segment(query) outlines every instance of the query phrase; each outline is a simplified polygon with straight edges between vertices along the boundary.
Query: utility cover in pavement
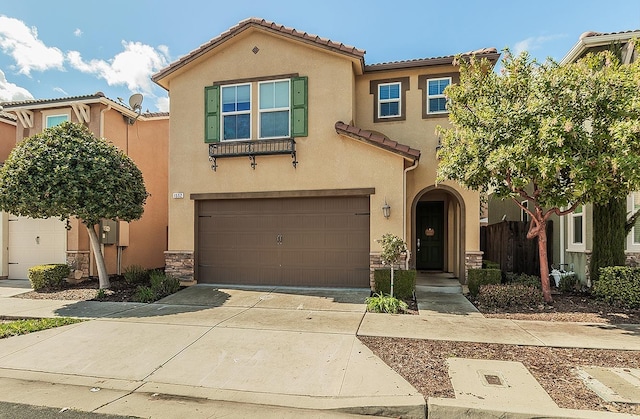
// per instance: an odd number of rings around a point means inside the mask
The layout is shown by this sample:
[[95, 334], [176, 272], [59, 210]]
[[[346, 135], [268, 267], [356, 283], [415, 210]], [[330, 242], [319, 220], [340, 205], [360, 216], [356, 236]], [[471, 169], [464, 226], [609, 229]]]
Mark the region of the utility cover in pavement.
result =
[[449, 366], [449, 374], [457, 399], [477, 401], [482, 401], [488, 406], [535, 406], [540, 407], [545, 406], [557, 408], [555, 403], [522, 363], [506, 361], [480, 360], [457, 358], [448, 358], [447, 362]]
[[626, 368], [615, 368], [593, 367], [585, 366], [577, 369], [577, 374], [585, 383], [588, 387], [604, 400], [608, 402], [618, 402], [625, 403], [640, 404], [640, 369]]

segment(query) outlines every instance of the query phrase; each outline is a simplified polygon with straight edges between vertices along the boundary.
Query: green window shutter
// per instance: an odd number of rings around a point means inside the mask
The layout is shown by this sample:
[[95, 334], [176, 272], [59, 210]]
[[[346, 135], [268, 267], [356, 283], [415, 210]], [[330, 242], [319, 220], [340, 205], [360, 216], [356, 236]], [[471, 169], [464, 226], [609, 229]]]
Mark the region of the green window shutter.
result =
[[291, 102], [291, 117], [292, 137], [304, 137], [308, 136], [308, 81], [307, 77], [297, 77], [292, 79], [292, 86], [291, 93], [292, 97]]
[[219, 90], [219, 86], [207, 86], [205, 89], [205, 143], [212, 143], [220, 141], [220, 116], [219, 107], [220, 101]]

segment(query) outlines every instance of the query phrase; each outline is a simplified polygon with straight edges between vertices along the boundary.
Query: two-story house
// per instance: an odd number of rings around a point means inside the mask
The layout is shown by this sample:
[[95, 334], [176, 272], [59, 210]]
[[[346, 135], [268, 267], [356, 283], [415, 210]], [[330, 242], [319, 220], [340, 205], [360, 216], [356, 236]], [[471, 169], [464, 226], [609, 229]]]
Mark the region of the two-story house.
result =
[[[164, 252], [167, 248], [167, 184], [168, 160], [167, 155], [169, 123], [169, 113], [143, 113], [125, 104], [108, 98], [100, 92], [92, 95], [49, 99], [41, 99], [3, 103], [3, 108], [13, 122], [13, 131], [2, 135], [2, 144], [7, 143], [8, 151], [24, 139], [52, 126], [68, 121], [84, 124], [96, 137], [105, 138], [131, 157], [142, 172], [149, 196], [141, 219], [130, 223], [105, 220], [100, 226], [101, 247], [109, 275], [119, 273], [131, 265], [140, 265], [146, 268], [162, 268], [164, 264]], [[67, 263], [74, 269], [73, 276], [78, 279], [97, 274], [86, 229], [76, 219], [68, 220], [71, 228], [67, 230], [67, 223], [56, 218], [34, 219], [2, 213], [0, 217], [0, 225], [3, 253], [0, 276], [11, 279], [27, 279], [29, 267], [45, 263]]]
[[[372, 269], [380, 265], [380, 237], [390, 232], [406, 240], [411, 253], [407, 264], [420, 270], [451, 272], [464, 282], [467, 268], [480, 264], [479, 233], [479, 195], [450, 182], [436, 184], [438, 138], [435, 126], [448, 124], [444, 88], [459, 79], [453, 56], [366, 65], [363, 50], [260, 19], [250, 17], [156, 73], [151, 79], [170, 92], [169, 193], [169, 240], [165, 269], [183, 279], [194, 279], [200, 283], [253, 284], [340, 287], [370, 287]], [[499, 55], [494, 48], [469, 53], [496, 61]]]

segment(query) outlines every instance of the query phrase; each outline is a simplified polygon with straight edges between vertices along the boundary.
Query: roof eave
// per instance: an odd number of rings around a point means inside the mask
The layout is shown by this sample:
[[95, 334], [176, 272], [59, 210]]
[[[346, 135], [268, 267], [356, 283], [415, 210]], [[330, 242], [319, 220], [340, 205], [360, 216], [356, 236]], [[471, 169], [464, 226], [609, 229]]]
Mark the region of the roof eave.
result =
[[559, 63], [564, 65], [575, 61], [590, 48], [609, 44], [616, 41], [628, 41], [636, 37], [640, 37], [640, 31], [632, 31], [634, 32], [615, 33], [600, 35], [587, 36], [580, 39], [578, 41]]
[[[453, 65], [456, 56], [447, 56], [445, 57], [429, 58], [417, 60], [394, 62], [388, 63], [374, 64], [365, 66], [365, 72], [369, 73], [372, 72], [409, 69], [422, 67], [426, 67], [444, 65]], [[486, 58], [495, 65], [499, 58], [501, 53], [495, 53], [474, 54], [472, 55], [478, 58]], [[462, 57], [470, 57], [470, 54], [463, 54]]]

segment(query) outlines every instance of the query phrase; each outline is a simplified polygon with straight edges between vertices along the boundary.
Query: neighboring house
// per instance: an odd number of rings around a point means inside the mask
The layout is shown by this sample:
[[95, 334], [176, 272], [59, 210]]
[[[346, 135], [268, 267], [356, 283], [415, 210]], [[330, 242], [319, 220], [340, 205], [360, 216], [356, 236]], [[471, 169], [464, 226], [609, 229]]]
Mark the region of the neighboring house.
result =
[[[572, 214], [562, 217], [561, 227], [564, 234], [560, 241], [563, 245], [564, 252], [561, 257], [561, 262], [572, 268], [583, 282], [590, 283], [589, 266], [591, 252], [593, 247], [592, 232], [592, 205], [583, 205]], [[580, 36], [578, 41], [562, 60], [561, 65], [574, 62], [591, 52], [597, 52], [613, 48], [618, 49], [623, 63], [627, 64], [636, 60], [637, 54], [635, 48], [634, 39], [640, 39], [640, 30], [609, 33], [586, 32]], [[640, 265], [640, 220], [628, 235], [625, 249], [627, 256], [627, 263], [633, 265]], [[640, 192], [636, 192], [629, 195], [627, 199], [628, 212], [634, 212], [640, 209]]]
[[[552, 216], [553, 226], [553, 265], [568, 270], [574, 271], [583, 283], [589, 284], [589, 262], [593, 245], [592, 240], [592, 206], [588, 204], [578, 208], [571, 214], [562, 217]], [[640, 38], [640, 30], [614, 33], [605, 33], [587, 32], [581, 35], [578, 41], [562, 60], [560, 64], [567, 64], [578, 60], [590, 52], [597, 52], [612, 48], [618, 48], [624, 63], [629, 63], [635, 60], [637, 54], [632, 41], [636, 38]], [[503, 217], [510, 221], [527, 221], [524, 212], [510, 200], [501, 201], [494, 198], [489, 198], [489, 224], [500, 222]], [[628, 264], [640, 265], [640, 220], [627, 238], [626, 249]], [[640, 207], [640, 191], [628, 196], [628, 212], [637, 211]]]
[[[452, 272], [464, 283], [466, 270], [480, 264], [479, 233], [480, 195], [449, 182], [435, 184], [438, 140], [435, 126], [448, 124], [444, 88], [460, 76], [451, 56], [367, 65], [363, 59], [366, 51], [253, 17], [243, 21], [155, 74], [151, 79], [171, 93], [171, 117], [169, 153], [169, 243], [166, 261], [166, 271], [200, 283], [257, 284], [338, 287], [370, 287], [372, 269], [380, 265], [380, 238], [390, 232], [406, 240], [410, 251], [409, 266], [424, 270]], [[493, 48], [470, 53], [495, 62], [500, 55]]]
[[[162, 268], [164, 264], [164, 252], [167, 248], [167, 191], [169, 115], [165, 113], [144, 113], [140, 115], [128, 106], [105, 97], [99, 92], [93, 95], [42, 100], [34, 100], [2, 103], [4, 111], [14, 116], [12, 146], [26, 138], [65, 121], [77, 122], [87, 126], [94, 135], [107, 139], [130, 156], [142, 171], [149, 196], [141, 219], [130, 223], [106, 221], [101, 224], [99, 235], [108, 273], [115, 274], [134, 264], [149, 268]], [[1, 213], [2, 246], [8, 253], [2, 259], [1, 276], [13, 279], [27, 278], [28, 267], [44, 263], [69, 263], [74, 269], [76, 279], [97, 274], [87, 232], [77, 219], [68, 220], [72, 229], [66, 231], [66, 222], [55, 219], [34, 219]]]

